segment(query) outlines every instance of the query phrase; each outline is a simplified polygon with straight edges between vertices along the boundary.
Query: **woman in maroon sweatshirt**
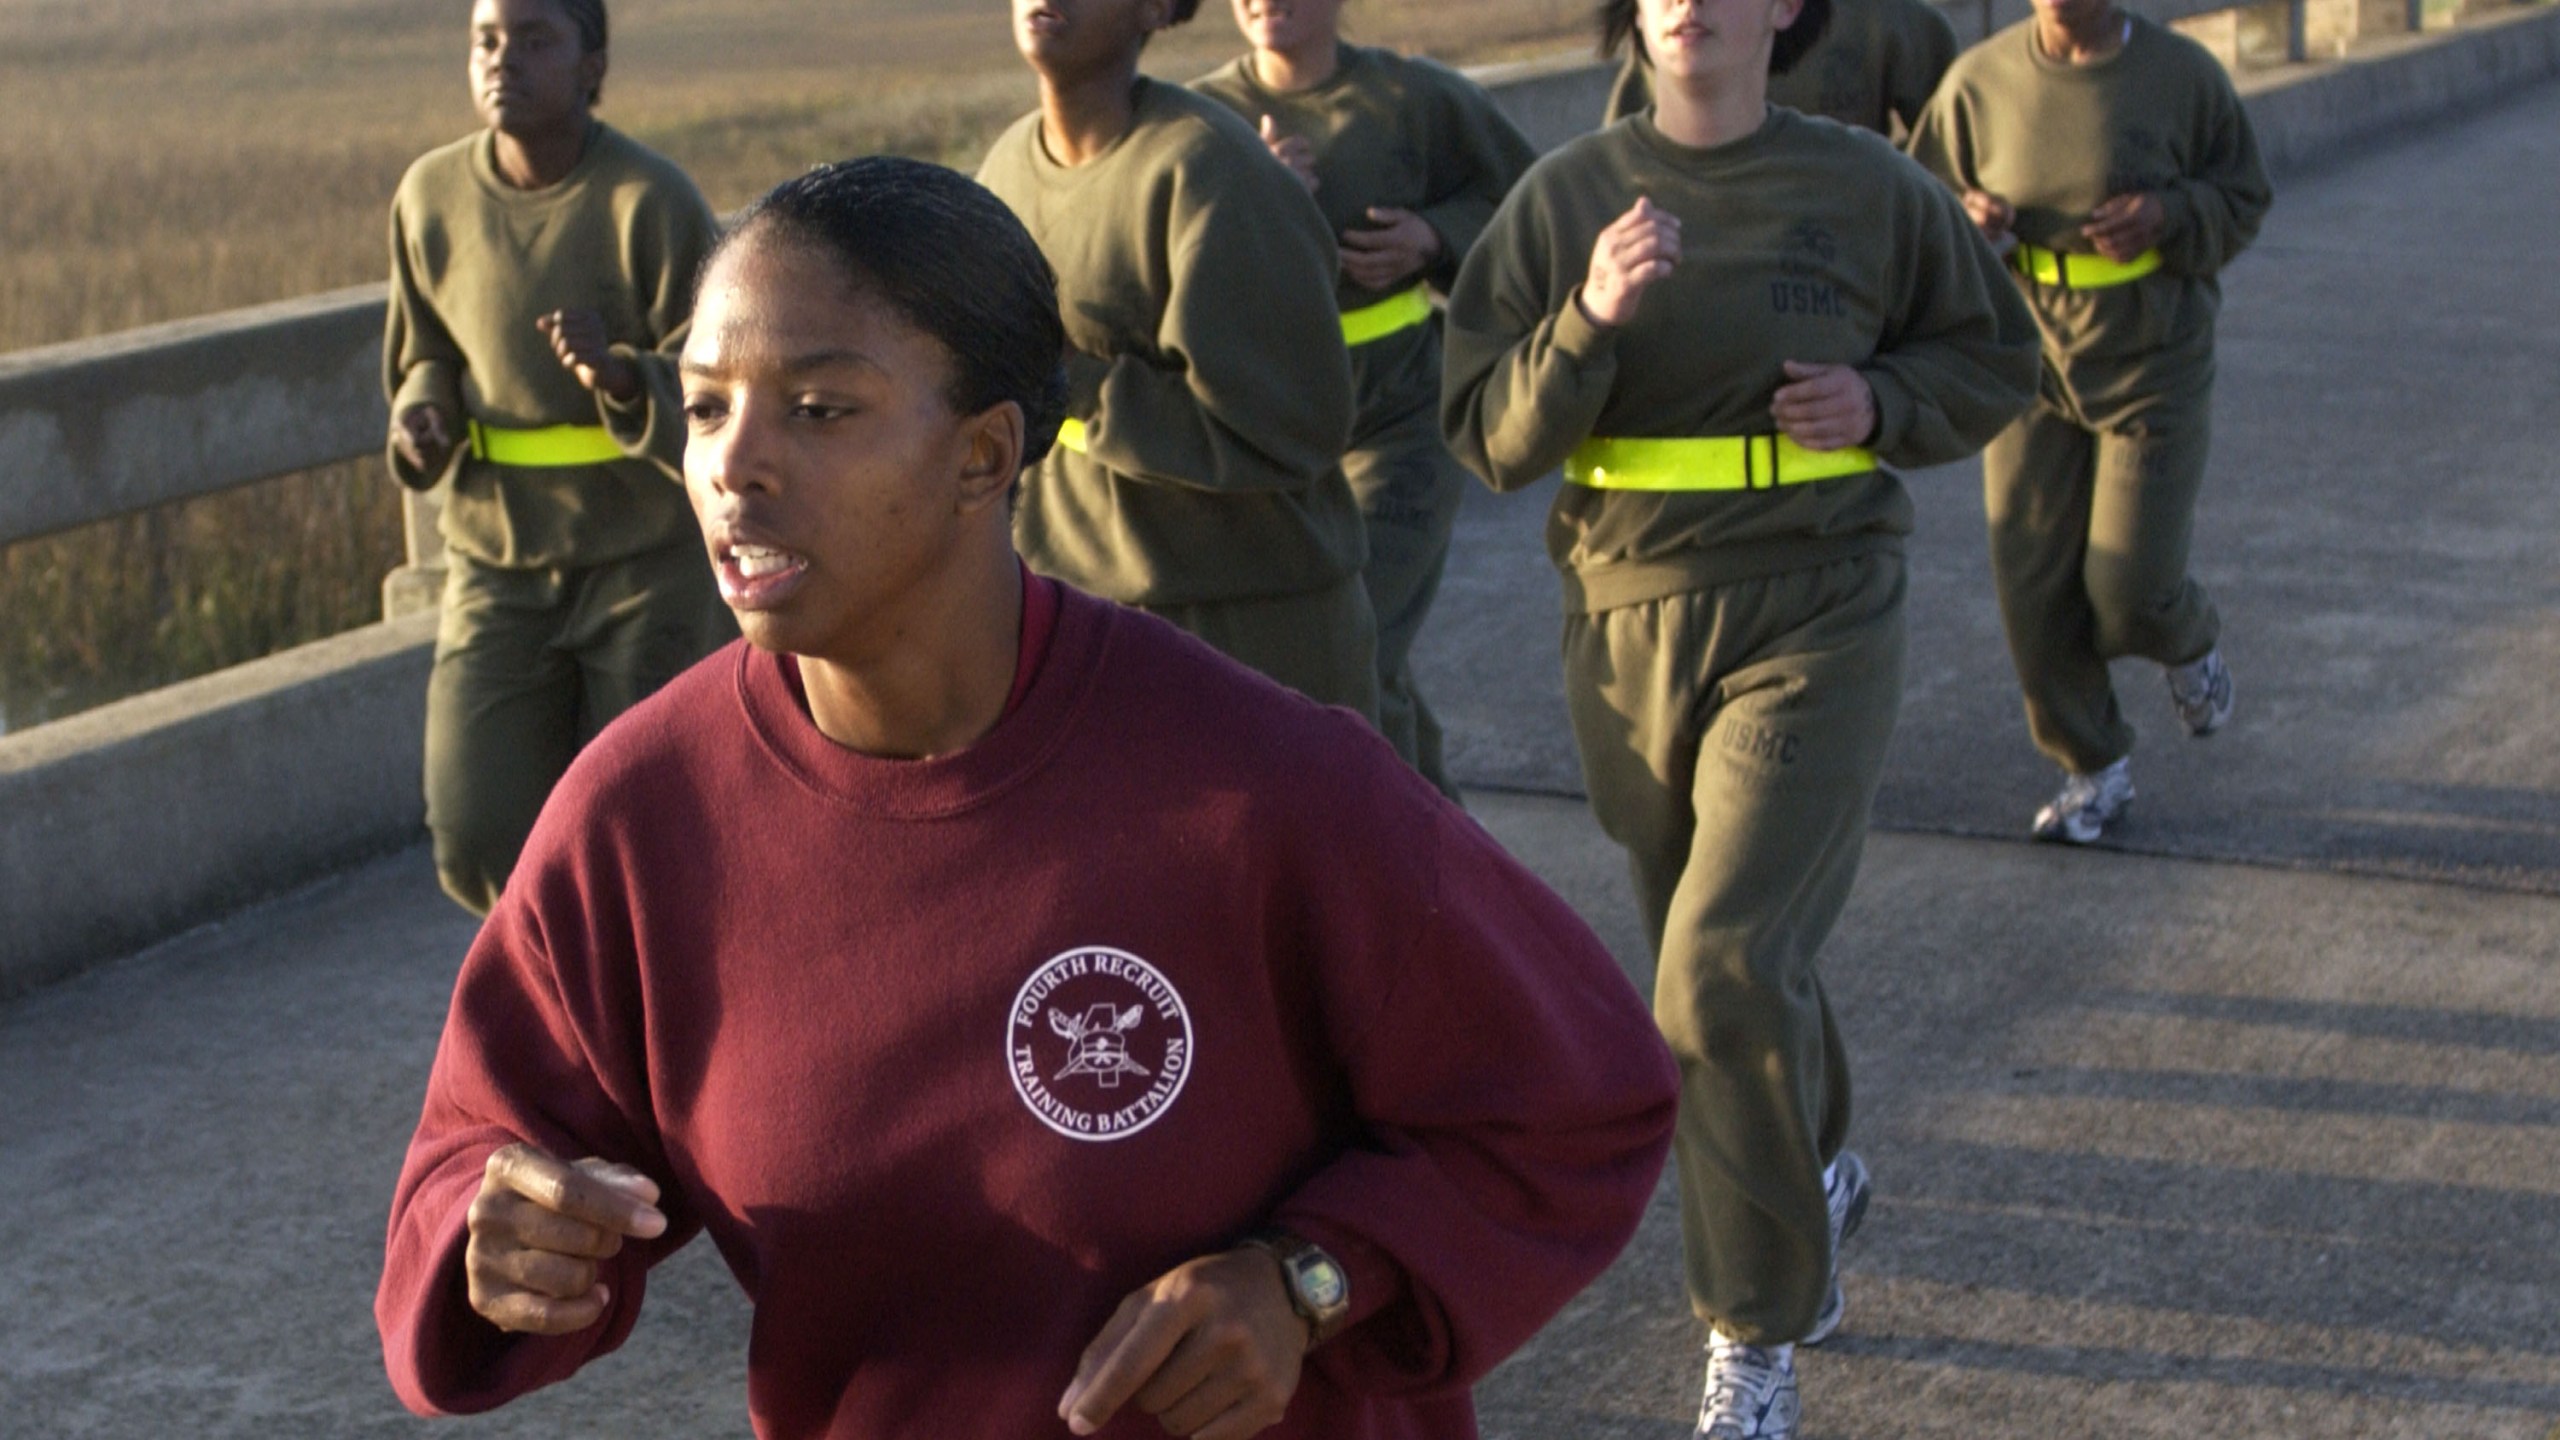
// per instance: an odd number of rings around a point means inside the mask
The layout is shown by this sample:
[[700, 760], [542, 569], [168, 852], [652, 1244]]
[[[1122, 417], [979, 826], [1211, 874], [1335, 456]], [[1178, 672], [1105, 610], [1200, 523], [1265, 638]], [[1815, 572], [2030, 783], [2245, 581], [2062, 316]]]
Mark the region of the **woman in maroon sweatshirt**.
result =
[[999, 201], [948, 170], [884, 158], [817, 170], [762, 200], [709, 264], [685, 357], [688, 485], [722, 586], [747, 635], [608, 729], [566, 776], [464, 968], [393, 1207], [377, 1314], [393, 1384], [421, 1412], [476, 1412], [565, 1377], [629, 1335], [652, 1264], [707, 1229], [755, 1305], [748, 1402], [759, 1436], [1285, 1435], [1334, 1439], [1472, 1436], [1468, 1386], [1529, 1336], [1622, 1248], [1657, 1180], [1674, 1111], [1675, 1074], [1643, 1008], [1582, 922], [1350, 713], [1301, 699], [1160, 622], [1027, 575], [1009, 547], [1013, 483], [1050, 445], [1063, 409], [1062, 330], [1041, 253]]

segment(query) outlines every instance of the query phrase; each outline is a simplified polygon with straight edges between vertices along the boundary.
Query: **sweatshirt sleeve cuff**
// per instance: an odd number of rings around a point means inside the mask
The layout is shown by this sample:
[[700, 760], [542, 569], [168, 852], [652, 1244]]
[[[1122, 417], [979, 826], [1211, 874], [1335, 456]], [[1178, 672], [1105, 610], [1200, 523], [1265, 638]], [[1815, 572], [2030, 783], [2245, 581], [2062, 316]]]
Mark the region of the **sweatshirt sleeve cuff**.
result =
[[419, 362], [407, 368], [388, 405], [391, 423], [385, 434], [384, 455], [386, 466], [395, 480], [410, 491], [430, 492], [452, 470], [454, 461], [432, 474], [410, 464], [396, 442], [399, 415], [418, 405], [432, 405], [442, 412], [457, 461], [467, 450], [468, 423], [461, 403], [458, 367], [441, 360]]
[[1874, 399], [1877, 417], [1874, 433], [1863, 447], [1884, 456], [1894, 451], [1909, 432], [1915, 408], [1915, 402], [1909, 390], [1897, 377], [1882, 369], [1865, 369], [1857, 372], [1867, 381]]
[[[422, 1238], [417, 1269], [404, 1269], [408, 1291], [396, 1288], [388, 1273], [376, 1307], [385, 1343], [385, 1360], [394, 1388], [412, 1411], [426, 1416], [484, 1413], [517, 1396], [571, 1375], [593, 1349], [596, 1334], [617, 1329], [617, 1317], [610, 1315], [595, 1328], [572, 1336], [548, 1337], [506, 1334], [480, 1316], [470, 1305], [464, 1266], [469, 1237], [467, 1220], [477, 1166], [456, 1165], [454, 1178], [438, 1185], [433, 1231]], [[619, 1257], [604, 1266], [617, 1308], [629, 1304], [629, 1266]]]
[[2182, 271], [2193, 267], [2193, 247], [2188, 243], [2193, 233], [2196, 217], [2196, 203], [2186, 184], [2177, 184], [2155, 192], [2163, 211], [2162, 227], [2154, 246], [2166, 262]]
[[1433, 232], [1440, 245], [1440, 252], [1426, 267], [1425, 278], [1445, 293], [1454, 286], [1457, 273], [1466, 255], [1479, 237], [1489, 216], [1480, 203], [1464, 199], [1421, 209], [1417, 213]]
[[1577, 286], [1570, 294], [1555, 321], [1552, 343], [1555, 350], [1580, 365], [1613, 353], [1617, 334], [1617, 328], [1600, 326], [1588, 316], [1581, 301], [1581, 287]]
[[458, 428], [464, 418], [460, 399], [459, 368], [446, 361], [435, 360], [416, 363], [408, 368], [390, 402], [390, 412], [395, 422], [401, 413], [417, 404], [433, 404], [444, 410], [448, 421]]
[[1282, 1228], [1305, 1238], [1329, 1254], [1344, 1271], [1349, 1291], [1349, 1310], [1343, 1329], [1351, 1328], [1393, 1306], [1404, 1297], [1407, 1287], [1405, 1272], [1386, 1252], [1364, 1239], [1314, 1216], [1296, 1215], [1285, 1207], [1275, 1215], [1275, 1222]]
[[662, 354], [625, 344], [614, 344], [610, 352], [630, 362], [641, 379], [638, 394], [627, 400], [617, 399], [599, 389], [595, 394], [598, 416], [607, 433], [631, 457], [652, 462], [672, 477], [680, 480], [685, 437], [680, 392], [672, 366]]

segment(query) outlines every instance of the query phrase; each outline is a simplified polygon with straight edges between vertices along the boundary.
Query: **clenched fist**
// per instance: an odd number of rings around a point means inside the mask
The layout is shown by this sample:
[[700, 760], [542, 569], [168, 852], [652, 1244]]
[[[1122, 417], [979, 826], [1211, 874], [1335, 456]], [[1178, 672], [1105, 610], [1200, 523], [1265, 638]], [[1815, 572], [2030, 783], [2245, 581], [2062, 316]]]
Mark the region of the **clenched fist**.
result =
[[600, 313], [587, 309], [563, 309], [544, 314], [535, 322], [549, 339], [562, 366], [572, 371], [585, 388], [603, 393], [613, 400], [628, 403], [638, 398], [641, 380], [636, 367], [626, 357], [612, 353], [610, 335]]
[[1319, 182], [1314, 166], [1314, 152], [1311, 143], [1303, 137], [1282, 135], [1270, 114], [1260, 118], [1259, 134], [1268, 149], [1299, 181], [1311, 195], [1319, 189]]
[[2156, 195], [2146, 192], [2114, 196], [2096, 207], [2081, 232], [2099, 254], [2112, 261], [2127, 262], [2151, 249], [2157, 243], [2166, 227], [2165, 207]]
[[517, 1143], [493, 1153], [485, 1168], [483, 1183], [469, 1210], [465, 1267], [471, 1308], [502, 1330], [555, 1336], [589, 1328], [604, 1317], [612, 1296], [599, 1279], [599, 1264], [617, 1255], [628, 1238], [650, 1239], [665, 1233], [669, 1221], [656, 1206], [660, 1188], [635, 1169], [593, 1158], [567, 1164], [533, 1146]]
[[402, 459], [429, 480], [441, 474], [452, 456], [456, 443], [451, 423], [441, 408], [431, 403], [418, 403], [406, 407], [396, 416], [391, 440]]
[[1878, 414], [1872, 387], [1861, 373], [1847, 365], [1817, 365], [1788, 361], [1783, 366], [1790, 383], [1775, 391], [1771, 415], [1781, 431], [1809, 451], [1829, 451], [1862, 444], [1877, 430]]
[[2017, 244], [2013, 231], [2017, 215], [2014, 206], [2001, 197], [1976, 189], [1967, 189], [1962, 196], [1962, 204], [1968, 216], [1998, 253], [2005, 255]]
[[1132, 1402], [1172, 1434], [1208, 1440], [1242, 1440], [1280, 1421], [1295, 1391], [1312, 1334], [1291, 1304], [1277, 1260], [1265, 1250], [1250, 1247], [1192, 1260], [1127, 1297], [1085, 1351], [1057, 1411], [1076, 1435], [1091, 1435]]
[[1670, 274], [1681, 259], [1681, 221], [1642, 196], [1632, 208], [1601, 232], [1595, 243], [1587, 278], [1576, 299], [1589, 320], [1604, 327], [1619, 327], [1634, 318], [1644, 290]]
[[1438, 232], [1417, 213], [1397, 208], [1373, 207], [1366, 211], [1367, 225], [1346, 230], [1340, 238], [1341, 269], [1350, 280], [1368, 290], [1382, 292], [1397, 288], [1399, 284], [1423, 273], [1441, 255], [1442, 245]]

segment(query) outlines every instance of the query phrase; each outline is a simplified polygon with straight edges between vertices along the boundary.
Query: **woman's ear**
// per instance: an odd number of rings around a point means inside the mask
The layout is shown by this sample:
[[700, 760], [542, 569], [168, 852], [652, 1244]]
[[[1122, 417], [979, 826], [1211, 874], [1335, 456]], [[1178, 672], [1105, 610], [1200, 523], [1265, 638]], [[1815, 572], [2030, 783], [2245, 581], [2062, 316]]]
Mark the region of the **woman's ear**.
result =
[[1790, 29], [1802, 12], [1804, 0], [1772, 0], [1772, 32], [1780, 32]]
[[1021, 470], [1025, 448], [1027, 421], [1021, 405], [1006, 400], [967, 420], [967, 447], [958, 481], [957, 508], [964, 513], [976, 512], [991, 503], [1000, 504]]

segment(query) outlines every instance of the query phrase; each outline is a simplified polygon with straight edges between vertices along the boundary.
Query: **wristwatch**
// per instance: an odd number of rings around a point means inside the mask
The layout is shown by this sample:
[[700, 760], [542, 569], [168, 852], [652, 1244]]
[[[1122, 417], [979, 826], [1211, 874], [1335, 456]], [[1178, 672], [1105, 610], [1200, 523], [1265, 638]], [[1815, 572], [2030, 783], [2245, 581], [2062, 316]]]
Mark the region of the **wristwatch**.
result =
[[1349, 1283], [1347, 1273], [1329, 1253], [1301, 1236], [1278, 1229], [1263, 1229], [1248, 1235], [1239, 1243], [1268, 1252], [1279, 1265], [1293, 1310], [1311, 1327], [1310, 1349], [1321, 1344], [1341, 1329], [1349, 1314]]

